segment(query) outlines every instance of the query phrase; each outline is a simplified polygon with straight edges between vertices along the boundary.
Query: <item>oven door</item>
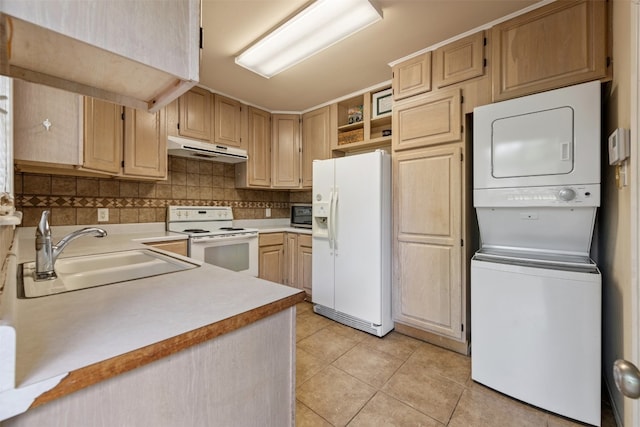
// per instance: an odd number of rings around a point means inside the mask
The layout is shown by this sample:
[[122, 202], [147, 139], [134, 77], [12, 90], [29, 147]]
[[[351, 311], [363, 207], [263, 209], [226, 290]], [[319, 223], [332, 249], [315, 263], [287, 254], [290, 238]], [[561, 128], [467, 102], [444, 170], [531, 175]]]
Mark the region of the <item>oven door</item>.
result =
[[189, 249], [190, 257], [213, 265], [234, 271], [256, 277], [258, 276], [258, 240], [257, 233], [253, 235], [237, 235], [226, 237], [197, 237], [189, 239]]

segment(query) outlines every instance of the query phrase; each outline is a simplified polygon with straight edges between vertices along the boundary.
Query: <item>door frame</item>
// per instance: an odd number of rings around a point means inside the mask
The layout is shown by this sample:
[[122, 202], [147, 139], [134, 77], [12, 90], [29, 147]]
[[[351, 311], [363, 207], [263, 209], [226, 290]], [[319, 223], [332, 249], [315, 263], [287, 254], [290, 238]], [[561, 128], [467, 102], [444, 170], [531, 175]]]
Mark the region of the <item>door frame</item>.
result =
[[[640, 262], [640, 215], [638, 211], [640, 204], [640, 190], [638, 168], [640, 164], [640, 152], [635, 144], [630, 144], [630, 156], [626, 166], [628, 168], [630, 191], [630, 218], [631, 238], [630, 247], [631, 255], [630, 259], [631, 275], [631, 352], [632, 362], [638, 366], [640, 361], [640, 276], [639, 272]], [[630, 87], [631, 91], [630, 104], [630, 141], [638, 141], [640, 125], [640, 51], [640, 0], [631, 0], [630, 43]], [[631, 411], [630, 418], [634, 426], [640, 425], [640, 400], [631, 400], [627, 406]]]

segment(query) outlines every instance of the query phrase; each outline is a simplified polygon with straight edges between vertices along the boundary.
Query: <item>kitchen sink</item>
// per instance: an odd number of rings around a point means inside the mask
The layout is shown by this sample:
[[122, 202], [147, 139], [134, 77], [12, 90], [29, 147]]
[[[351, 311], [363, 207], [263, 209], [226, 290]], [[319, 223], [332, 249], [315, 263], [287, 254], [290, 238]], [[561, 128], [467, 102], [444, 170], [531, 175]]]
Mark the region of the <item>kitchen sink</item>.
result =
[[35, 281], [35, 261], [22, 264], [18, 270], [18, 295], [22, 298], [30, 298], [39, 297], [128, 281], [185, 270], [198, 267], [199, 263], [193, 263], [150, 249], [137, 249], [92, 255], [58, 259], [55, 265], [56, 279]]

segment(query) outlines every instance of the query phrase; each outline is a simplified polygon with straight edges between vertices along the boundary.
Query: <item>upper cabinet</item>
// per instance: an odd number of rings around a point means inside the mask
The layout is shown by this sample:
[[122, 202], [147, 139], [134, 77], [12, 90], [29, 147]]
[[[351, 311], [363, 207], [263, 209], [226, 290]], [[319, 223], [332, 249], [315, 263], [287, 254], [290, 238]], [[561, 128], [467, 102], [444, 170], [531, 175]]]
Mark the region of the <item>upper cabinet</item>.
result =
[[300, 141], [300, 116], [296, 114], [274, 114], [272, 117], [272, 188], [299, 188], [301, 184], [300, 173], [301, 152]]
[[155, 177], [161, 179], [167, 176], [167, 150], [166, 146], [167, 136], [167, 129], [165, 113], [164, 109], [152, 114], [143, 111], [125, 107], [124, 131], [123, 174], [130, 177]]
[[235, 165], [236, 182], [235, 185], [239, 188], [253, 187], [260, 188], [269, 188], [271, 185], [271, 113], [252, 107], [248, 107], [247, 122], [247, 146], [248, 160]]
[[599, 79], [607, 78], [610, 72], [607, 61], [607, 1], [561, 1], [552, 3], [492, 27], [493, 93], [493, 102], [498, 101], [564, 86]]
[[0, 52], [0, 74], [47, 85], [106, 100], [122, 105], [150, 111], [157, 111], [185, 92], [199, 80], [200, 0], [192, 0], [165, 2], [159, 8], [155, 2], [120, 2], [116, 8], [110, 2], [91, 0], [76, 2], [70, 8], [67, 1], [51, 0], [44, 2], [28, 2], [17, 0], [5, 0], [0, 3], [0, 30], [2, 45]]
[[320, 108], [306, 113], [302, 115], [302, 154], [301, 175], [303, 188], [312, 188], [312, 180], [313, 160], [322, 160], [331, 158], [331, 141], [336, 132], [336, 123], [331, 119], [338, 116], [331, 111], [336, 109], [335, 105]]
[[15, 125], [14, 138], [14, 158], [18, 170], [46, 173], [62, 173], [70, 175], [103, 175], [140, 179], [165, 179], [167, 174], [166, 143], [166, 123], [164, 110], [154, 113], [127, 108], [108, 102], [78, 95], [45, 86], [14, 80]]
[[92, 98], [84, 97], [84, 154], [83, 167], [89, 169], [116, 175], [120, 173], [123, 149], [123, 107], [112, 103]]
[[215, 103], [214, 110], [214, 123], [213, 127], [214, 135], [213, 142], [229, 146], [242, 147], [241, 116], [242, 105], [239, 101], [216, 94], [214, 96]]
[[211, 141], [212, 107], [212, 94], [208, 90], [197, 87], [194, 87], [180, 97], [178, 101], [179, 119], [177, 126], [179, 135], [181, 136], [203, 140], [208, 142]]
[[465, 81], [483, 75], [486, 61], [484, 51], [484, 47], [486, 43], [486, 39], [483, 31], [458, 40], [436, 49], [434, 53], [433, 70], [434, 84], [436, 88], [440, 88]]
[[431, 52], [426, 52], [415, 57], [393, 66], [392, 70], [393, 76], [393, 99], [398, 100], [426, 92], [431, 91]]

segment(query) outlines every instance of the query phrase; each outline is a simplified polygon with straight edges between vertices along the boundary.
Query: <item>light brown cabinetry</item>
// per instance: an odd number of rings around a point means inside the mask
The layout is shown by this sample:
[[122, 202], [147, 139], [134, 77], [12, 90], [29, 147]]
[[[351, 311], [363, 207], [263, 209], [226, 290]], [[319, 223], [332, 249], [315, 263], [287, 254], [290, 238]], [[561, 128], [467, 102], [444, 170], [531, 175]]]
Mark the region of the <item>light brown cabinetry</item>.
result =
[[118, 175], [121, 169], [123, 146], [123, 107], [112, 103], [92, 98], [84, 97], [84, 152], [83, 167], [85, 168]]
[[148, 242], [143, 243], [146, 245], [153, 247], [178, 254], [179, 255], [188, 256], [187, 251], [187, 240], [172, 240], [170, 241]]
[[460, 140], [462, 131], [461, 124], [461, 96], [460, 89], [449, 89], [421, 95], [395, 103], [393, 110], [394, 131], [393, 138], [393, 147], [394, 151], [416, 148]]
[[298, 281], [297, 261], [298, 247], [298, 234], [288, 232], [286, 233], [285, 256], [285, 272], [283, 284], [296, 288], [300, 288]]
[[465, 81], [483, 75], [486, 61], [485, 58], [484, 48], [486, 41], [483, 31], [455, 41], [439, 48], [434, 51], [433, 69], [434, 87], [440, 88]]
[[163, 178], [167, 176], [167, 151], [166, 147], [167, 135], [166, 116], [164, 108], [154, 114], [125, 107], [124, 136], [123, 171], [126, 176], [152, 177]]
[[462, 230], [462, 161], [460, 144], [449, 144], [445, 146], [398, 153], [394, 156], [394, 248], [394, 318], [396, 322], [459, 340], [463, 338]]
[[272, 181], [271, 186], [274, 188], [299, 188], [301, 183], [300, 176], [301, 149], [300, 142], [300, 116], [296, 114], [273, 114], [272, 119]]
[[336, 124], [332, 120], [332, 109], [336, 108], [334, 103], [334, 106], [328, 106], [306, 113], [302, 115], [302, 152], [301, 175], [303, 188], [312, 188], [312, 182], [313, 160], [322, 160], [331, 158], [331, 152], [330, 150], [332, 137], [337, 137]]
[[178, 132], [180, 136], [199, 139], [209, 142], [212, 140], [211, 126], [212, 120], [212, 94], [208, 90], [198, 87], [194, 87], [180, 97], [178, 101], [179, 119], [178, 128]]
[[236, 180], [236, 187], [243, 188], [250, 187], [269, 188], [271, 184], [271, 113], [252, 107], [248, 107], [247, 130], [247, 143], [248, 161], [236, 164], [235, 168]]
[[277, 283], [284, 283], [285, 245], [285, 233], [281, 232], [275, 233], [265, 233], [259, 235], [259, 273], [258, 277], [267, 280]]
[[16, 81], [15, 150], [14, 158], [18, 170], [54, 174], [110, 176], [139, 179], [166, 179], [166, 123], [164, 109], [155, 114], [131, 109], [93, 98], [82, 97], [48, 87]]
[[431, 52], [426, 52], [415, 57], [402, 62], [392, 67], [393, 79], [392, 77], [393, 95], [394, 101], [431, 91]]
[[607, 1], [561, 1], [552, 3], [492, 27], [493, 93], [493, 102], [587, 81], [606, 78], [610, 71], [607, 62]]
[[216, 94], [214, 95], [214, 116], [213, 133], [214, 135], [213, 142], [229, 146], [242, 147], [241, 116], [242, 105], [239, 101]]

